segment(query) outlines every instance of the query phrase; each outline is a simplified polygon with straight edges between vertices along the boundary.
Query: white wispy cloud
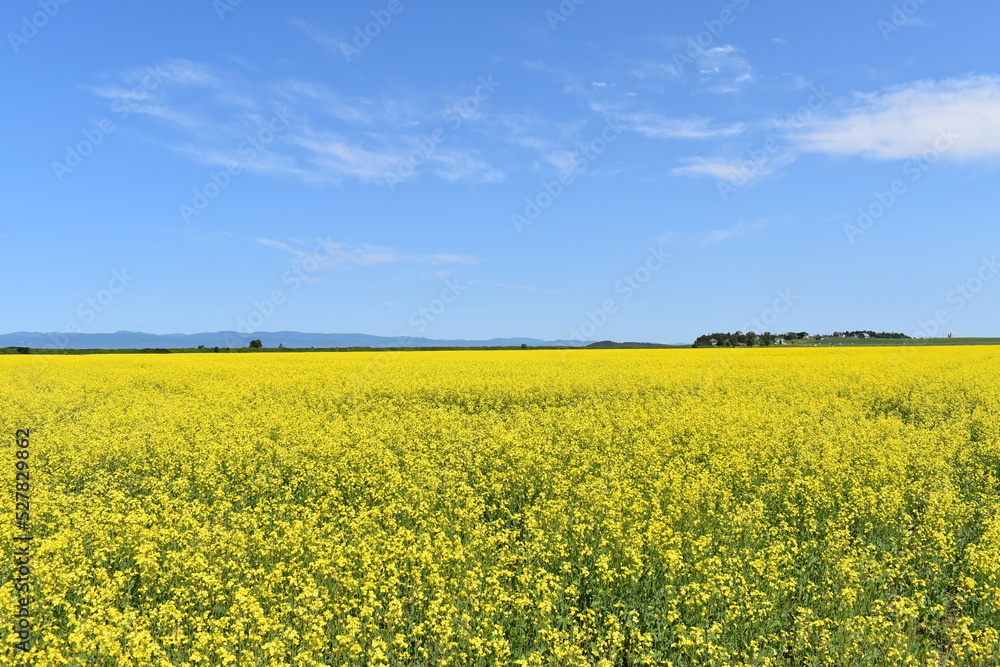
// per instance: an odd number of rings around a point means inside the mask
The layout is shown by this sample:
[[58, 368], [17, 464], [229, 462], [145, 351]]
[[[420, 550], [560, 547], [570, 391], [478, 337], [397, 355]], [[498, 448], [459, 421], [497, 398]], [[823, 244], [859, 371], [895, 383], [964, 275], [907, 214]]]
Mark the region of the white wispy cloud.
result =
[[432, 265], [439, 264], [477, 264], [480, 260], [478, 257], [471, 255], [448, 253], [437, 253], [433, 254], [411, 255], [403, 255], [406, 257], [414, 257], [416, 261], [427, 263]]
[[518, 113], [497, 114], [484, 122], [485, 131], [496, 140], [521, 149], [525, 149], [533, 155], [538, 164], [555, 166], [560, 173], [573, 172], [577, 161], [574, 147], [591, 138], [587, 136], [587, 129], [590, 125], [587, 120], [557, 121], [546, 119], [534, 114]]
[[713, 230], [705, 232], [693, 232], [681, 233], [673, 231], [666, 232], [656, 238], [655, 242], [666, 246], [675, 247], [690, 245], [699, 245], [705, 247], [714, 245], [765, 232], [785, 224], [789, 221], [770, 218], [761, 218], [748, 223], [742, 220], [730, 228]]
[[[390, 185], [389, 175], [398, 171], [414, 176], [425, 173], [444, 180], [494, 183], [504, 179], [506, 173], [483, 158], [480, 152], [449, 138], [447, 147], [430, 139], [434, 128], [445, 129], [444, 110], [454, 99], [446, 96], [430, 101], [405, 96], [395, 99], [342, 95], [325, 84], [297, 79], [250, 84], [238, 74], [186, 60], [171, 60], [147, 67], [129, 69], [88, 88], [95, 95], [151, 121], [152, 125], [132, 127], [135, 133], [151, 143], [205, 165], [226, 167], [234, 163], [249, 171], [292, 177], [317, 183], [354, 179], [366, 183]], [[292, 120], [274, 125], [276, 115]], [[268, 140], [259, 140], [263, 131]]]
[[133, 89], [137, 88], [154, 89], [165, 83], [175, 87], [194, 87], [217, 88], [223, 84], [223, 79], [215, 69], [205, 64], [185, 59], [169, 59], [160, 63], [142, 67], [133, 67], [122, 71], [117, 77], [124, 85]]
[[503, 289], [511, 289], [526, 292], [538, 292], [543, 294], [559, 296], [564, 295], [565, 291], [518, 284], [497, 283], [493, 283], [493, 286]]
[[480, 183], [492, 183], [502, 181], [505, 177], [504, 172], [477, 158], [474, 151], [449, 149], [439, 151], [430, 157], [431, 171], [440, 178], [451, 181], [465, 180]]
[[710, 157], [690, 157], [681, 159], [682, 165], [671, 170], [671, 175], [691, 177], [709, 177], [742, 186], [754, 183], [795, 162], [796, 156], [789, 151], [773, 154], [768, 154], [762, 159]]
[[640, 81], [659, 81], [663, 79], [677, 80], [681, 77], [683, 70], [679, 67], [669, 60], [658, 59], [652, 60], [635, 60], [625, 61], [628, 68], [628, 74], [633, 78]]
[[180, 130], [192, 132], [202, 132], [211, 125], [205, 114], [195, 105], [190, 105], [186, 108], [177, 102], [175, 93], [197, 87], [204, 93], [223, 95], [226, 88], [218, 77], [206, 66], [186, 60], [170, 60], [143, 68], [133, 68], [120, 73], [113, 80], [83, 87], [96, 96], [111, 101], [110, 110], [115, 114], [147, 116]]
[[424, 123], [442, 125], [444, 112], [434, 108], [434, 103], [422, 103], [412, 99], [402, 98], [346, 95], [323, 83], [298, 79], [294, 79], [273, 84], [269, 89], [288, 105], [308, 108], [338, 121], [364, 128], [377, 127], [407, 131]]
[[734, 226], [730, 228], [721, 230], [713, 230], [709, 231], [702, 241], [702, 245], [708, 246], [756, 234], [767, 230], [777, 225], [776, 221], [769, 219], [759, 219], [749, 223], [741, 220]]
[[742, 56], [740, 51], [731, 45], [724, 45], [705, 50], [698, 58], [697, 62], [699, 82], [710, 92], [717, 93], [727, 93], [736, 92], [753, 80], [752, 67], [746, 58]]
[[288, 103], [296, 105], [308, 104], [317, 107], [320, 112], [345, 122], [362, 125], [372, 125], [380, 116], [374, 99], [338, 94], [322, 83], [299, 80], [289, 80], [274, 86], [274, 91]]
[[301, 31], [310, 39], [325, 49], [340, 54], [342, 44], [341, 40], [336, 39], [314, 24], [297, 18], [291, 18], [288, 23]]
[[675, 84], [684, 81], [694, 84], [703, 91], [719, 94], [737, 92], [754, 80], [753, 68], [743, 51], [730, 44], [726, 44], [700, 49], [696, 52], [690, 51], [688, 37], [674, 36], [662, 39], [665, 52], [656, 58], [626, 60], [625, 65], [630, 76], [639, 81], [650, 83], [667, 81]]
[[638, 133], [650, 138], [663, 139], [705, 139], [721, 137], [728, 137], [740, 134], [745, 130], [742, 124], [732, 124], [721, 126], [713, 126], [712, 120], [704, 118], [674, 118], [657, 113], [633, 112], [614, 115], [616, 120], [627, 129]]
[[[402, 167], [409, 165], [414, 173], [425, 171], [447, 181], [467, 181], [477, 183], [491, 183], [500, 181], [506, 176], [503, 172], [477, 157], [478, 152], [472, 149], [435, 147], [432, 153], [420, 148], [422, 137], [412, 135], [392, 137], [370, 134], [366, 138], [377, 145], [365, 147], [338, 134], [302, 129], [288, 140], [305, 150], [305, 159], [310, 166], [307, 171], [310, 180], [339, 182], [346, 178], [352, 178], [368, 183], [387, 184], [391, 177], [398, 177]], [[413, 167], [413, 155], [419, 156], [422, 164]]]
[[970, 76], [939, 81], [923, 81], [892, 87], [873, 93], [855, 94], [853, 100], [835, 114], [819, 117], [795, 136], [803, 150], [838, 155], [857, 155], [876, 160], [906, 159], [933, 149], [943, 158], [965, 160], [1000, 157], [1000, 76]]
[[[173, 59], [143, 67], [135, 67], [120, 72], [97, 84], [84, 87], [96, 96], [109, 101], [109, 111], [120, 119], [128, 118], [134, 132], [151, 143], [195, 159], [228, 150], [230, 154], [224, 161], [210, 161], [205, 164], [239, 162], [235, 153], [240, 142], [263, 127], [274, 112], [274, 105], [252, 95], [239, 75], [188, 60]], [[151, 121], [150, 126], [135, 122], [136, 117]]]
[[286, 252], [295, 252], [292, 247], [282, 242], [276, 240], [264, 238], [257, 238], [256, 241], [261, 244], [273, 247]]
[[700, 157], [682, 158], [683, 166], [675, 168], [671, 171], [671, 175], [705, 177], [711, 177], [722, 180], [732, 181], [742, 174], [743, 170], [740, 161], [720, 158]]
[[360, 146], [335, 133], [300, 129], [289, 141], [304, 149], [307, 155], [306, 160], [314, 167], [312, 172], [317, 180], [333, 180], [338, 181], [345, 177], [352, 177], [364, 182], [384, 181], [385, 175], [399, 164], [399, 153], [391, 148], [371, 149]]
[[301, 241], [289, 239], [289, 243], [262, 237], [254, 239], [258, 243], [295, 256], [298, 261], [309, 259], [319, 263], [321, 268], [330, 268], [334, 266], [366, 266], [395, 263], [407, 263], [430, 266], [453, 264], [462, 264], [469, 265], [478, 263], [481, 259], [474, 255], [451, 253], [409, 253], [396, 249], [367, 244], [356, 244], [345, 242], [336, 242], [328, 239], [319, 244], [308, 244]]

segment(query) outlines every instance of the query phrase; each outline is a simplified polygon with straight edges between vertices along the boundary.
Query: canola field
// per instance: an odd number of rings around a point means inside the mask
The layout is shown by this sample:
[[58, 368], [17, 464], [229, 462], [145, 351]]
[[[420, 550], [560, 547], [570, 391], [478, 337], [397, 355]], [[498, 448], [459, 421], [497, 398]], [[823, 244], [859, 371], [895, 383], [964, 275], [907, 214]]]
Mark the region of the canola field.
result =
[[[6, 629], [0, 664], [44, 667], [200, 665], [599, 666], [999, 665], [1000, 649], [1000, 347], [873, 349], [625, 350], [36, 356], [0, 356], [0, 431], [4, 440], [0, 588]], [[16, 647], [16, 593], [15, 430], [30, 428], [31, 638], [27, 654]]]

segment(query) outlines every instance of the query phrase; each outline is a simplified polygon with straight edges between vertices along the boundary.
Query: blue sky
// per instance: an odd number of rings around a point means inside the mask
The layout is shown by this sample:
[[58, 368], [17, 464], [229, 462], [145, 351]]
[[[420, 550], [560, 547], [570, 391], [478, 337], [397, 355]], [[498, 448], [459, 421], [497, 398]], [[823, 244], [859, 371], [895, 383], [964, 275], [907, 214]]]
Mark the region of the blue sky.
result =
[[231, 0], [117, 4], [39, 0], [5, 4], [4, 92], [0, 261], [6, 289], [0, 331], [181, 332], [252, 329], [462, 338], [513, 336], [688, 342], [701, 333], [742, 329], [824, 332], [867, 329], [980, 336], [1000, 335], [1000, 241], [996, 202], [1000, 132], [1000, 54], [995, 47], [996, 3], [941, 0], [827, 3], [523, 1], [493, 3], [405, 0], [269, 3]]

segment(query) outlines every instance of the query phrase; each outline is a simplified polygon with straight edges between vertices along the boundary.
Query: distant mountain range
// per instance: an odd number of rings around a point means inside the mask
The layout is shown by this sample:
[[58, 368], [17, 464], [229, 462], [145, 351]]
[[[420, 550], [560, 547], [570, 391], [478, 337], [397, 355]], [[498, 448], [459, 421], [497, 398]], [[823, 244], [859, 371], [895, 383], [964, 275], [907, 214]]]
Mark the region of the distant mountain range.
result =
[[260, 339], [265, 348], [277, 347], [281, 344], [288, 348], [399, 347], [482, 347], [519, 346], [523, 344], [530, 346], [558, 346], [583, 347], [592, 341], [561, 340], [547, 341], [531, 338], [496, 338], [488, 340], [434, 339], [415, 337], [389, 337], [352, 333], [305, 333], [292, 331], [240, 333], [233, 331], [191, 334], [151, 334], [142, 332], [120, 331], [113, 333], [60, 333], [18, 332], [0, 335], [0, 347], [27, 347], [39, 349], [132, 349], [155, 348], [196, 348], [200, 345], [207, 347], [247, 347], [252, 339]]

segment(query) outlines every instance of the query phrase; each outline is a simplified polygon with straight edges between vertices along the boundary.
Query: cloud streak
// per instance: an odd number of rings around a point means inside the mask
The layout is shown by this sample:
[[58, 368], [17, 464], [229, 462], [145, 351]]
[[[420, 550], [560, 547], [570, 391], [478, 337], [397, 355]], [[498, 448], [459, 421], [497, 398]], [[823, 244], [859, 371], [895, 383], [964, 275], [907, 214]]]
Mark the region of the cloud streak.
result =
[[854, 100], [837, 115], [818, 118], [794, 136], [803, 151], [843, 156], [857, 155], [872, 160], [891, 160], [908, 159], [933, 147], [943, 132], [953, 135], [956, 141], [943, 156], [955, 160], [973, 160], [1000, 157], [1000, 76], [976, 76], [938, 81], [921, 81], [868, 94], [855, 94]]
[[671, 175], [689, 177], [708, 177], [740, 186], [752, 184], [795, 162], [796, 156], [788, 152], [781, 152], [762, 160], [716, 157], [690, 157], [681, 159], [682, 165], [671, 170]]
[[676, 232], [668, 232], [657, 237], [656, 242], [674, 247], [697, 245], [703, 247], [707, 247], [736, 240], [765, 232], [782, 225], [788, 221], [780, 221], [768, 218], [761, 218], [748, 223], [742, 219], [732, 227], [725, 229], [718, 229], [705, 232], [690, 232], [683, 234]]
[[[352, 179], [364, 183], [388, 185], [388, 175], [407, 162], [428, 143], [433, 127], [443, 127], [443, 116], [430, 105], [407, 99], [377, 99], [339, 94], [324, 84], [296, 79], [252, 86], [226, 71], [185, 60], [170, 60], [153, 66], [122, 71], [111, 81], [88, 87], [92, 94], [128, 107], [128, 114], [146, 118], [153, 125], [133, 128], [146, 141], [203, 164], [222, 168], [233, 163], [258, 172], [291, 177], [314, 183], [337, 182]], [[505, 172], [489, 163], [478, 151], [455, 142], [420, 156], [426, 174], [450, 182], [494, 183], [505, 179]], [[266, 127], [272, 108], [288, 110], [292, 121], [248, 161], [239, 148]]]
[[743, 124], [734, 124], [718, 127], [713, 126], [710, 120], [705, 118], [673, 118], [655, 113], [626, 113], [616, 117], [622, 125], [631, 130], [649, 138], [662, 139], [706, 139], [735, 136], [744, 132]]
[[[320, 268], [331, 268], [335, 266], [368, 266], [384, 264], [407, 263], [428, 266], [436, 266], [452, 264], [471, 265], [479, 262], [480, 258], [473, 255], [450, 253], [407, 253], [396, 249], [366, 244], [355, 244], [344, 242], [335, 242], [328, 239], [319, 243], [330, 259]], [[301, 249], [308, 244], [293, 239], [288, 243], [270, 238], [255, 238], [256, 243], [296, 256], [297, 261], [315, 257], [317, 253]]]

